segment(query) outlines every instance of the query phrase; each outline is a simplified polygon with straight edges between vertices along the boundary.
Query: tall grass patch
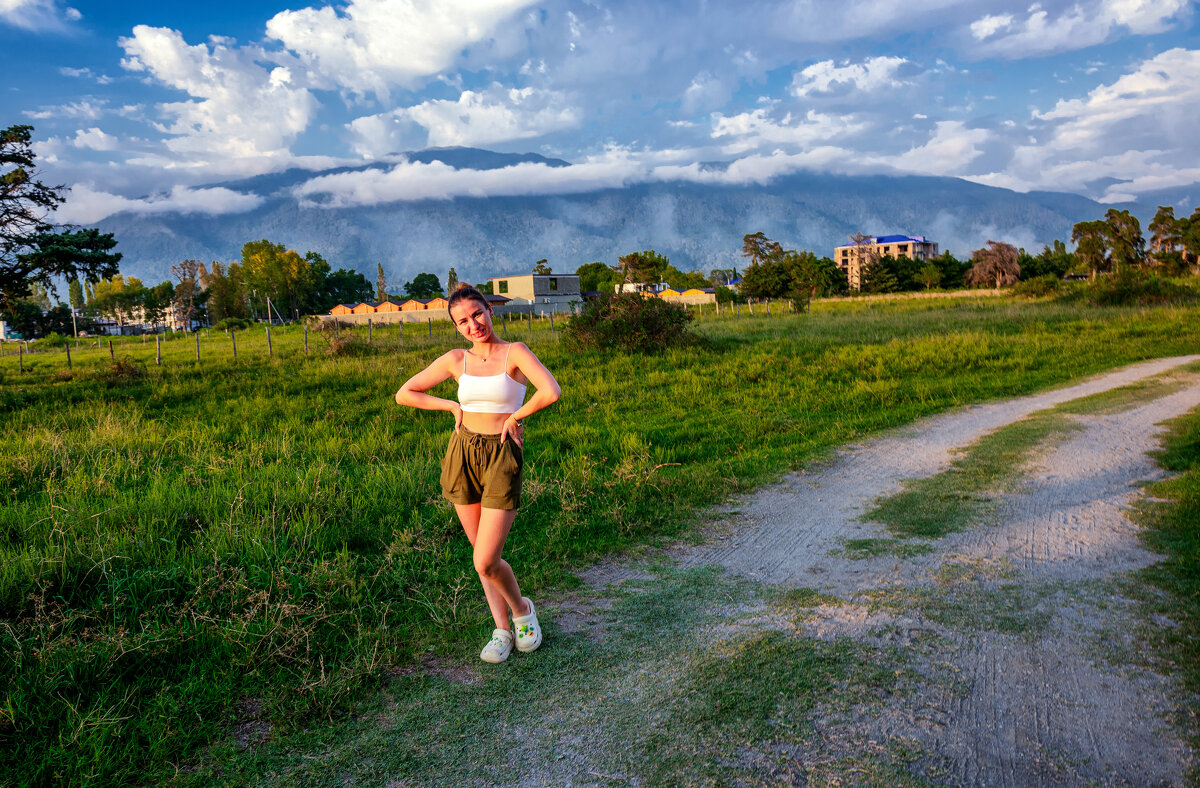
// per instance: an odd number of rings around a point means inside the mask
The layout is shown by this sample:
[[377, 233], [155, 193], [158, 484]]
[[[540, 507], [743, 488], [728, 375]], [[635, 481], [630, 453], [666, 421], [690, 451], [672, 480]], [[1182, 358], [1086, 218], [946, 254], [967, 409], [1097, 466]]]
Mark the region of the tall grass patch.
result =
[[[1156, 457], [1159, 466], [1173, 474], [1171, 478], [1151, 484], [1137, 507], [1137, 520], [1145, 527], [1144, 538], [1150, 549], [1165, 556], [1164, 560], [1139, 574], [1159, 591], [1146, 599], [1147, 611], [1170, 620], [1170, 625], [1155, 627], [1148, 633], [1159, 657], [1183, 688], [1183, 707], [1177, 717], [1195, 751], [1200, 751], [1200, 722], [1195, 713], [1195, 698], [1200, 697], [1200, 597], [1200, 411], [1196, 411], [1172, 422], [1162, 449]], [[1200, 769], [1193, 767], [1190, 779], [1200, 782]]]

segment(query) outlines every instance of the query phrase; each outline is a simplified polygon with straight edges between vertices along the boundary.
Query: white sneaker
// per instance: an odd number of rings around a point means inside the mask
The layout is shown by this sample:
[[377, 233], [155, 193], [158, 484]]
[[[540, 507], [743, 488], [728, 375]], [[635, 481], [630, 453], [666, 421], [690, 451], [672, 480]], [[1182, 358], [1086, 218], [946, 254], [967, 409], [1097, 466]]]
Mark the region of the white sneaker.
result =
[[514, 629], [516, 633], [516, 649], [522, 653], [535, 651], [541, 644], [543, 639], [542, 633], [532, 601], [523, 596], [524, 601], [529, 605], [529, 611], [527, 615], [513, 618]]
[[495, 629], [491, 638], [482, 650], [480, 657], [483, 661], [495, 664], [504, 662], [511, 653], [513, 642], [513, 636], [508, 630], [500, 629]]

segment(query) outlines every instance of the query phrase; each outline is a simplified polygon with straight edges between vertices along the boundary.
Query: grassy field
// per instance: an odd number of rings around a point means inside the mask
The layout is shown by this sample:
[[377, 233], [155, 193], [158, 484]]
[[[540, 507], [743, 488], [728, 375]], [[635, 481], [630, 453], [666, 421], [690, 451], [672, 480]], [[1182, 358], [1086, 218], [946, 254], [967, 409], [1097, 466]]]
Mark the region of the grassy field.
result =
[[[12, 677], [0, 698], [0, 783], [155, 781], [170, 779], [179, 764], [227, 730], [238, 709], [251, 702], [280, 729], [317, 718], [336, 719], [383, 681], [385, 670], [430, 654], [472, 657], [490, 626], [464, 538], [437, 489], [438, 462], [450, 424], [448, 417], [395, 407], [391, 396], [405, 378], [456, 343], [446, 326], [377, 330], [369, 346], [363, 329], [335, 356], [315, 333], [305, 354], [300, 329], [274, 329], [269, 357], [263, 328], [238, 334], [236, 360], [227, 334], [202, 335], [199, 362], [193, 336], [164, 342], [161, 367], [152, 341], [124, 340], [110, 351], [81, 345], [68, 372], [62, 351], [0, 361], [0, 676]], [[570, 570], [623, 548], [685, 531], [702, 508], [809, 462], [839, 443], [955, 405], [1028, 392], [1138, 359], [1193, 352], [1200, 337], [1200, 308], [1095, 308], [980, 298], [816, 304], [810, 315], [706, 316], [696, 324], [704, 345], [649, 358], [566, 353], [546, 322], [509, 327], [509, 337], [529, 342], [563, 386], [561, 403], [528, 422], [526, 499], [506, 553], [529, 592], [574, 583]]]
[[[1194, 412], [1172, 422], [1162, 450], [1157, 457], [1158, 464], [1172, 475], [1167, 479], [1150, 485], [1140, 503], [1136, 519], [1147, 529], [1145, 538], [1148, 548], [1167, 556], [1166, 560], [1139, 573], [1142, 579], [1153, 585], [1160, 593], [1145, 595], [1147, 619], [1152, 615], [1166, 616], [1173, 626], [1146, 627], [1143, 637], [1156, 646], [1153, 656], [1161, 670], [1175, 674], [1190, 699], [1200, 697], [1200, 412]], [[1187, 733], [1194, 751], [1200, 752], [1200, 713], [1194, 702], [1187, 704], [1178, 721]], [[1200, 764], [1195, 764], [1189, 776], [1193, 785], [1200, 785]]]

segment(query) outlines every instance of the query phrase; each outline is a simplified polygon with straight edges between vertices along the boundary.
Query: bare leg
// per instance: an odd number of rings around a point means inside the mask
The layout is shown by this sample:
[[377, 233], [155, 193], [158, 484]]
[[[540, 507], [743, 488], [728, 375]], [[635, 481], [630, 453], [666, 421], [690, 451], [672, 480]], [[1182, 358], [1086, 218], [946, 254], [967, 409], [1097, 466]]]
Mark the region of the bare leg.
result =
[[483, 509], [480, 504], [468, 505], [456, 505], [456, 510], [468, 539], [474, 548], [474, 562], [481, 581], [496, 628], [510, 630], [509, 609], [517, 616], [524, 615], [530, 612], [524, 602], [510, 565], [499, 556], [516, 514], [516, 510]]

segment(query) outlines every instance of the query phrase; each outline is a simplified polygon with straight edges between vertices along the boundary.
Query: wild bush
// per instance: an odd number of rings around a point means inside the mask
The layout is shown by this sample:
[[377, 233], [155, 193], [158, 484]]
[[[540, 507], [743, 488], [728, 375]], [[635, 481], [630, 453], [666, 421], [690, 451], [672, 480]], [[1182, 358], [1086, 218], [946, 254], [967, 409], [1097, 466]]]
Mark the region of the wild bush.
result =
[[109, 386], [114, 386], [128, 384], [140, 381], [145, 377], [146, 371], [144, 363], [128, 355], [122, 355], [117, 357], [108, 365], [101, 370], [98, 376], [100, 380]]
[[1133, 271], [1099, 276], [1076, 294], [1077, 298], [1096, 306], [1156, 306], [1193, 304], [1200, 300], [1200, 294], [1193, 287], [1152, 274], [1144, 277]]
[[61, 349], [66, 341], [65, 337], [56, 332], [50, 332], [34, 343], [34, 347], [40, 350]]
[[683, 307], [657, 298], [634, 293], [617, 294], [605, 294], [586, 305], [581, 313], [571, 318], [564, 331], [564, 340], [568, 346], [578, 350], [589, 349], [652, 352], [695, 342], [699, 338], [687, 328], [694, 316]]
[[221, 319], [212, 327], [219, 330], [244, 330], [250, 327], [250, 321], [242, 318], [232, 317]]
[[329, 332], [321, 334], [326, 342], [328, 355], [336, 357], [348, 357], [372, 355], [376, 352], [374, 347], [364, 338], [350, 332], [336, 334]]
[[1060, 295], [1067, 289], [1066, 284], [1060, 277], [1054, 274], [1044, 274], [1027, 280], [1019, 281], [1013, 288], [1013, 293], [1018, 296], [1029, 298], [1034, 298]]

